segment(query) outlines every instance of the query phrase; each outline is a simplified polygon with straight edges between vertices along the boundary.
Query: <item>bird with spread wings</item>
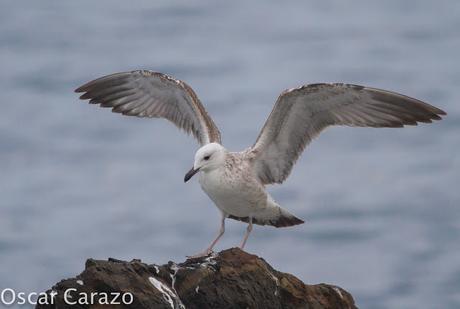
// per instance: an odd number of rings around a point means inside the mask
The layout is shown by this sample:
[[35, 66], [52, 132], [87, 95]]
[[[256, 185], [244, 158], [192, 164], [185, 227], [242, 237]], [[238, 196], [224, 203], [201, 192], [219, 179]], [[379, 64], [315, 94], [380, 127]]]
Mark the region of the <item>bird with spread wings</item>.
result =
[[241, 247], [243, 248], [254, 224], [282, 227], [299, 224], [304, 222], [279, 206], [265, 190], [265, 185], [285, 182], [295, 163], [307, 145], [327, 127], [336, 125], [356, 127], [394, 128], [421, 123], [430, 123], [446, 113], [442, 110], [419, 100], [394, 92], [363, 86], [339, 83], [324, 83], [310, 84], [282, 92], [253, 146], [241, 152], [229, 152], [222, 145], [220, 132], [191, 87], [185, 83], [164, 74], [145, 70], [139, 70], [108, 75], [89, 82], [78, 88], [75, 92], [83, 92], [79, 99], [89, 99], [89, 103], [111, 108], [113, 112], [130, 116], [154, 118], [165, 118], [187, 133], [192, 134], [201, 146], [195, 154], [194, 167], [185, 175], [185, 182], [200, 171], [200, 184], [222, 213], [221, 226], [217, 237], [206, 250], [197, 256], [209, 254], [224, 232], [226, 217], [249, 223]]

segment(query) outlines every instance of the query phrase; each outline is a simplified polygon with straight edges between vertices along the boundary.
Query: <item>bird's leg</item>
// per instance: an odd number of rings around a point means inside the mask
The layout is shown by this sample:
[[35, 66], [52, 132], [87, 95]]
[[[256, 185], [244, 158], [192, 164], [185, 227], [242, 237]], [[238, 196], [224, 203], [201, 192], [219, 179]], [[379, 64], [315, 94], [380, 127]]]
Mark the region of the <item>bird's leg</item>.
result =
[[225, 218], [227, 218], [223, 215], [221, 220], [221, 224], [219, 232], [217, 236], [211, 244], [206, 250], [206, 252], [211, 253], [213, 248], [222, 236], [224, 234], [225, 230]]
[[187, 256], [187, 258], [196, 258], [210, 255], [213, 251], [212, 250], [213, 248], [225, 232], [225, 222], [226, 216], [223, 214], [222, 216], [220, 229], [218, 234], [216, 238], [215, 238], [207, 249], [200, 253], [196, 254], [192, 256]]
[[240, 246], [240, 249], [244, 249], [244, 247], [248, 238], [250, 233], [251, 233], [253, 227], [252, 218], [253, 217], [249, 217], [249, 223], [247, 227], [245, 235], [242, 242]]

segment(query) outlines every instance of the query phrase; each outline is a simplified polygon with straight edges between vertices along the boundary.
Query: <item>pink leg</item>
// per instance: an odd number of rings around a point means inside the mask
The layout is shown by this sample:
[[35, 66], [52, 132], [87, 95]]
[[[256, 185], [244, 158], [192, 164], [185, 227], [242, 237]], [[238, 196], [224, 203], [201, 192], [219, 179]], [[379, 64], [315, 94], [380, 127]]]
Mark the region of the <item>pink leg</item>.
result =
[[212, 250], [213, 248], [225, 232], [225, 222], [226, 216], [224, 215], [222, 215], [221, 224], [219, 232], [217, 236], [206, 250], [202, 252], [192, 256], [186, 256], [189, 258], [196, 258], [206, 256], [212, 253]]
[[219, 240], [221, 238], [225, 231], [225, 221], [226, 217], [224, 216], [222, 216], [220, 229], [218, 234], [214, 241], [211, 244], [206, 251], [210, 252], [208, 253], [212, 252], [213, 247], [214, 247]]
[[250, 217], [249, 219], [249, 223], [247, 227], [245, 235], [241, 244], [240, 249], [244, 249], [244, 247], [248, 238], [250, 233], [251, 233], [253, 226], [252, 222], [252, 218]]

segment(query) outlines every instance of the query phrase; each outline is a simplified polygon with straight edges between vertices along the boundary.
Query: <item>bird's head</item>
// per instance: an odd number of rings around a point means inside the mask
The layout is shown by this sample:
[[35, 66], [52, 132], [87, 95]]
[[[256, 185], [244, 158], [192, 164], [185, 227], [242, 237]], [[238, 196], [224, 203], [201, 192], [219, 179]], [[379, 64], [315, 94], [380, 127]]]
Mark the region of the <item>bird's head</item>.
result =
[[205, 145], [198, 149], [195, 155], [194, 164], [191, 170], [186, 174], [184, 178], [184, 182], [186, 182], [195, 175], [199, 171], [207, 172], [220, 167], [224, 164], [227, 151], [223, 146], [217, 143], [210, 143]]

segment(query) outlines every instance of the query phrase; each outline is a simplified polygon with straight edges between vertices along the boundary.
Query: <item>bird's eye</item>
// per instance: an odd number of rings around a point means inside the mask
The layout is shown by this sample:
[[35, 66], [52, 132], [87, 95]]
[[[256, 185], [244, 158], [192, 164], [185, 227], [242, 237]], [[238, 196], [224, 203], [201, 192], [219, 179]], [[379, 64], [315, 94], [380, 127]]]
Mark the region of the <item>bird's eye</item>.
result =
[[208, 155], [204, 157], [204, 161], [205, 159], [206, 161], [210, 159], [210, 155]]

